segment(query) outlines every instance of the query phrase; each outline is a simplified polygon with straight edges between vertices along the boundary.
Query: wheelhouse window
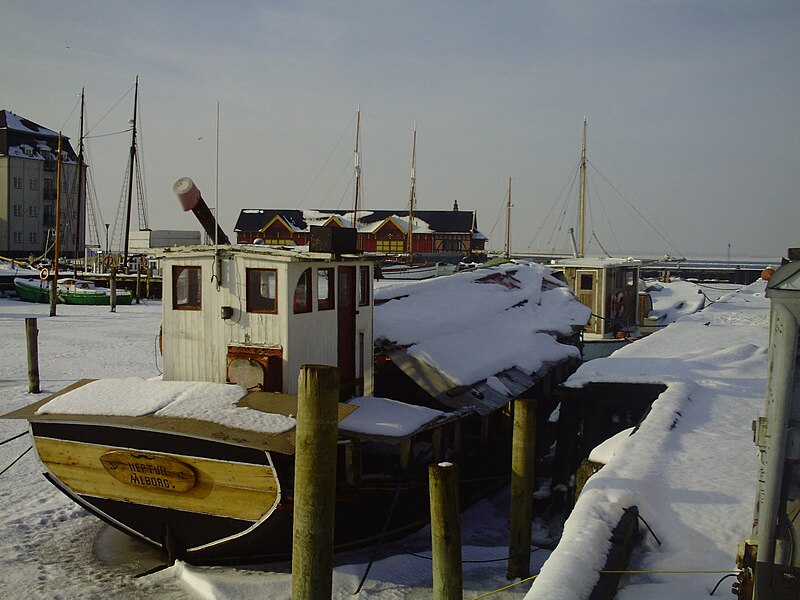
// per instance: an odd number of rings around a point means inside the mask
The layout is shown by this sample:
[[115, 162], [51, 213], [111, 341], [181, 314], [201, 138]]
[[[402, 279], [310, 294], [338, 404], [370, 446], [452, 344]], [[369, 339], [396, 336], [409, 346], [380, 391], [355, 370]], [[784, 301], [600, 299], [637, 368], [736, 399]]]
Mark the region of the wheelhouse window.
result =
[[277, 313], [277, 271], [274, 269], [266, 269], [248, 268], [246, 271], [246, 296], [247, 312], [256, 313]]
[[172, 277], [173, 309], [180, 310], [200, 310], [202, 306], [201, 295], [201, 268], [198, 266], [172, 266]]
[[368, 266], [359, 266], [359, 306], [365, 306], [370, 304], [371, 288], [372, 283], [370, 278]]
[[295, 314], [310, 312], [312, 309], [312, 288], [311, 281], [312, 271], [309, 267], [301, 275], [295, 288], [293, 305]]
[[593, 286], [593, 274], [580, 274], [579, 278], [579, 289], [587, 291], [592, 290]]
[[335, 287], [335, 268], [318, 268], [317, 284], [318, 304], [318, 310], [329, 310], [335, 308], [335, 297], [334, 293]]

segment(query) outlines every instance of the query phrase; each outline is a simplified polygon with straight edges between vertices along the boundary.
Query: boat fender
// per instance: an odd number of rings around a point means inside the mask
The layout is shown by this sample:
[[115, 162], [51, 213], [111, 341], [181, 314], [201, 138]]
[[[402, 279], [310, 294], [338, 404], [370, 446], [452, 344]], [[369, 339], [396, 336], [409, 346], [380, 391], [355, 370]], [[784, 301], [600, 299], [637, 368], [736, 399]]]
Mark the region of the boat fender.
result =
[[40, 280], [44, 281], [44, 280], [48, 279], [49, 275], [49, 270], [46, 266], [40, 270], [39, 275]]
[[158, 339], [159, 354], [163, 355], [163, 326], [160, 326], [159, 330]]

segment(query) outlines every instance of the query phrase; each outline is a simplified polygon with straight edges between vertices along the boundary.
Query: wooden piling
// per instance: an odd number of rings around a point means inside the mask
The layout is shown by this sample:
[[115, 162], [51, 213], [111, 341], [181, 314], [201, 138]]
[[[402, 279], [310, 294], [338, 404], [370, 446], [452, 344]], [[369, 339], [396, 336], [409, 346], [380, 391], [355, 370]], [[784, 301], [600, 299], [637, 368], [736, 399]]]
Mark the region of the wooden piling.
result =
[[25, 318], [25, 324], [27, 347], [28, 377], [28, 389], [29, 393], [40, 393], [40, 384], [38, 358], [38, 331], [36, 318]]
[[523, 578], [530, 576], [531, 532], [533, 512], [534, 473], [537, 403], [535, 399], [518, 398], [514, 402], [512, 453], [510, 528], [509, 555], [507, 573], [508, 579]]
[[452, 463], [445, 462], [429, 465], [429, 477], [432, 549], [433, 591], [433, 600], [459, 600], [463, 599], [460, 506], [458, 490], [459, 479], [458, 468]]
[[340, 375], [337, 368], [323, 365], [302, 365], [300, 371], [298, 389], [294, 494], [292, 563], [292, 600], [317, 600], [331, 597], [332, 589], [333, 539], [336, 484], [336, 468], [338, 425], [338, 406]]
[[110, 312], [116, 312], [116, 269], [113, 265], [110, 269], [109, 274], [110, 301]]
[[141, 291], [140, 293], [141, 283], [141, 266], [140, 259], [138, 259], [136, 264], [137, 264], [136, 288], [135, 299], [135, 303], [138, 304], [140, 303]]

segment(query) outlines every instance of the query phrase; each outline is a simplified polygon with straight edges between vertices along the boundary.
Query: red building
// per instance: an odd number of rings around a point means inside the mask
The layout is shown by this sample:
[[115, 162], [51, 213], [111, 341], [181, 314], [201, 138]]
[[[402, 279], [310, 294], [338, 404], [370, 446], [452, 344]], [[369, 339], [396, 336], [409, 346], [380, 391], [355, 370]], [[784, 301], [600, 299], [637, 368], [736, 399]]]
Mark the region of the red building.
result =
[[[451, 211], [422, 210], [414, 212], [412, 235], [412, 251], [415, 256], [437, 260], [455, 262], [484, 254], [487, 238], [477, 228], [477, 218], [474, 211], [460, 211], [456, 203]], [[254, 243], [258, 238], [268, 245], [300, 246], [309, 244], [310, 226], [352, 227], [352, 211], [340, 210], [314, 210], [246, 209], [241, 212], [235, 228], [238, 243]], [[359, 211], [357, 223], [357, 248], [363, 252], [390, 254], [408, 254], [408, 213], [385, 210]]]

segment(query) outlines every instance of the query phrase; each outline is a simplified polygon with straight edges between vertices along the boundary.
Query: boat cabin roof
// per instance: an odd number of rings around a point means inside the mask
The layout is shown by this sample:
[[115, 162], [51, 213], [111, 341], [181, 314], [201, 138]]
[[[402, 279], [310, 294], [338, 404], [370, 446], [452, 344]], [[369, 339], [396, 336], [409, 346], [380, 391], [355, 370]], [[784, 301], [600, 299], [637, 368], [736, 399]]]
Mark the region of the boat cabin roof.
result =
[[255, 244], [234, 244], [218, 246], [216, 250], [213, 246], [206, 245], [194, 246], [183, 246], [160, 248], [154, 253], [158, 257], [164, 259], [194, 258], [208, 256], [213, 256], [216, 251], [222, 257], [230, 257], [236, 255], [242, 255], [250, 258], [268, 260], [276, 262], [291, 262], [314, 261], [322, 262], [335, 261], [348, 261], [365, 260], [361, 254], [345, 254], [339, 255], [327, 253], [313, 252], [296, 249], [289, 250], [275, 247]]

